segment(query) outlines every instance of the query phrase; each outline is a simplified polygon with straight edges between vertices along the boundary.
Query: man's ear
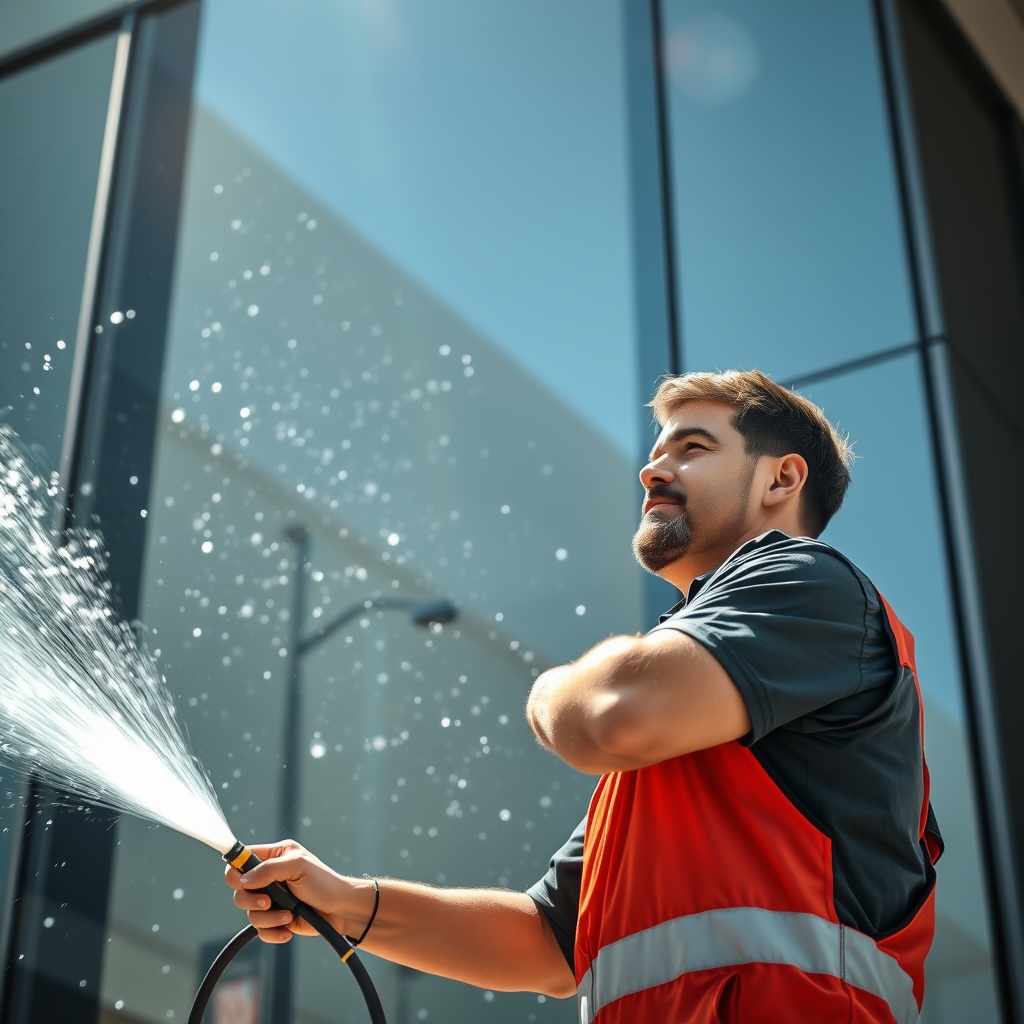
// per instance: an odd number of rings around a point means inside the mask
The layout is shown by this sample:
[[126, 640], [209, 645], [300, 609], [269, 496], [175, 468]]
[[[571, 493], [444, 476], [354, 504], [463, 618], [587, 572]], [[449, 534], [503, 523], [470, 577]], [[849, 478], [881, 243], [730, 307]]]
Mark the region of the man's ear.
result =
[[798, 454], [793, 453], [775, 459], [772, 474], [767, 481], [767, 486], [762, 498], [763, 504], [767, 507], [778, 506], [794, 498], [798, 499], [808, 477], [808, 466], [805, 459]]

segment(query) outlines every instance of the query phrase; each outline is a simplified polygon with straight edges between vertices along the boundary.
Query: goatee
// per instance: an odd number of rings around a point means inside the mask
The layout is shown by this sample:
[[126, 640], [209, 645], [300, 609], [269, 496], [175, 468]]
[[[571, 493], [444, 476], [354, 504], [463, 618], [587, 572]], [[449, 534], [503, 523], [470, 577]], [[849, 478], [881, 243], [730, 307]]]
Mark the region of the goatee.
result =
[[677, 515], [669, 519], [662, 519], [652, 512], [644, 516], [633, 538], [632, 546], [635, 557], [642, 567], [653, 574], [683, 557], [687, 552], [693, 539], [693, 527], [686, 510], [682, 509]]

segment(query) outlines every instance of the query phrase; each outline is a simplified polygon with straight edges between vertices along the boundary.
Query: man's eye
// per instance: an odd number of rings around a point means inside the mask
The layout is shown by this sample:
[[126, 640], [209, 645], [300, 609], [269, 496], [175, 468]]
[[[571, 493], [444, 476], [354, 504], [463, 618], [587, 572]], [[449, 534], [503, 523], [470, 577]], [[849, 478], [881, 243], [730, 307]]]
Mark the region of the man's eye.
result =
[[694, 442], [688, 442], [685, 447], [685, 451], [700, 450], [708, 450], [704, 445]]

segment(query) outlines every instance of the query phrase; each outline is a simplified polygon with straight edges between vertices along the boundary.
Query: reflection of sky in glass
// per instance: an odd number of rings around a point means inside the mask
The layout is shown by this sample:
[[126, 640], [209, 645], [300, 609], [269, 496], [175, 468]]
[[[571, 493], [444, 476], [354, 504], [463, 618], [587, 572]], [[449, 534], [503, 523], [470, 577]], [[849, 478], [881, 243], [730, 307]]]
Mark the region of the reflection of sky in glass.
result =
[[869, 2], [854, 0], [826, 4], [797, 0], [768, 4], [744, 0], [713, 3], [690, 0], [665, 0], [665, 53], [669, 87], [673, 170], [685, 365], [693, 369], [757, 365], [779, 378], [791, 377], [912, 340], [913, 328], [892, 163]]
[[618, 5], [608, 0], [482, 4], [458, 0], [428, 6], [401, 0], [306, 0], [285, 4], [268, 0], [216, 0], [206, 5], [197, 94], [204, 103], [383, 251], [528, 369], [632, 458], [636, 447], [635, 374], [629, 342], [631, 336], [622, 63]]

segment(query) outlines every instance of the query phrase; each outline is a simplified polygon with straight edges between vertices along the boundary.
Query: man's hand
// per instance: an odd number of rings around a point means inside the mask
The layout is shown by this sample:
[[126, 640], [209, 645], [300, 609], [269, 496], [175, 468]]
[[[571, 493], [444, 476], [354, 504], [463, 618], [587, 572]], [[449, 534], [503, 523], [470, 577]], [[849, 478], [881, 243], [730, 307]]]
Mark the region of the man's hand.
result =
[[340, 876], [293, 840], [287, 840], [278, 844], [250, 847], [263, 862], [244, 875], [228, 865], [224, 880], [235, 890], [234, 903], [247, 912], [250, 923], [257, 929], [262, 940], [269, 943], [287, 943], [294, 934], [312, 935], [316, 932], [310, 925], [287, 910], [271, 909], [270, 896], [253, 891], [263, 888], [273, 881], [284, 882], [293, 895], [319, 912], [342, 934], [360, 935], [372, 912], [375, 895], [374, 882]]
[[639, 768], [742, 737], [752, 728], [748, 713], [740, 692], [717, 660], [701, 644], [677, 630], [663, 629], [642, 637], [615, 636], [597, 645], [576, 662], [544, 672], [534, 684], [527, 703], [527, 718], [540, 743], [578, 770], [594, 774]]
[[[369, 952], [420, 971], [495, 990], [536, 992], [558, 998], [573, 995], [576, 982], [546, 917], [526, 893], [495, 889], [442, 889], [388, 878], [380, 880], [380, 903], [374, 923], [361, 947]], [[234, 903], [244, 910], [264, 941], [275, 943], [290, 941], [292, 934], [313, 934], [311, 927], [287, 911], [269, 910], [270, 898], [254, 891], [274, 881], [285, 883], [296, 897], [313, 907], [343, 934], [360, 936], [372, 913], [375, 895], [373, 881], [340, 876], [299, 845], [291, 841], [251, 848], [264, 862], [244, 875], [229, 866], [224, 877], [235, 892]]]

